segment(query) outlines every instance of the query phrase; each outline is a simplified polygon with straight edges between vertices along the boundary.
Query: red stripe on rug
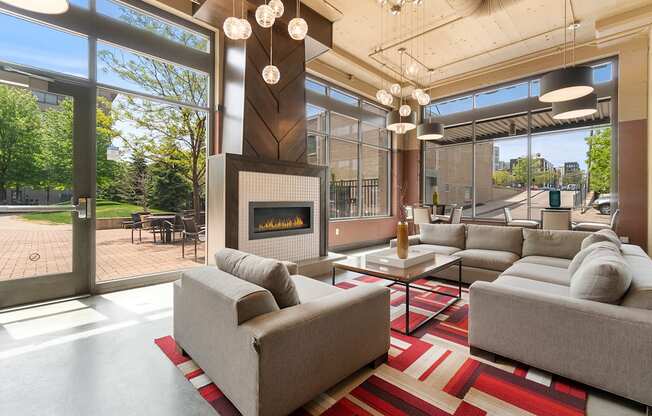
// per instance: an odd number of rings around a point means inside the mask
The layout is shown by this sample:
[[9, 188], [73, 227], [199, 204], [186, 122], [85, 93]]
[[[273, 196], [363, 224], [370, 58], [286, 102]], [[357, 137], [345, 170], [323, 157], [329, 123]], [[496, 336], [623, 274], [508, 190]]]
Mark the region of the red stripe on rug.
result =
[[465, 388], [471, 380], [470, 380], [473, 373], [477, 371], [480, 366], [479, 362], [473, 359], [467, 359], [462, 366], [450, 380], [444, 388], [443, 391], [448, 393], [456, 397], [461, 398], [466, 394]]
[[449, 350], [446, 350], [442, 356], [433, 363], [419, 378], [420, 381], [425, 381], [431, 373], [453, 352]]
[[201, 396], [208, 401], [212, 402], [221, 398], [225, 395], [222, 392], [214, 383], [211, 383], [202, 387], [198, 390]]
[[190, 380], [200, 375], [204, 374], [203, 370], [202, 369], [198, 369], [185, 374], [185, 377], [189, 380]]
[[322, 414], [324, 416], [373, 416], [368, 412], [345, 397], [340, 400], [334, 405]]
[[461, 402], [453, 416], [486, 416], [487, 412], [472, 405], [464, 401]]
[[404, 416], [408, 416], [410, 415], [388, 403], [382, 398], [368, 391], [360, 385], [352, 391], [351, 395], [377, 410], [386, 415]]
[[485, 393], [525, 410], [540, 416], [577, 416], [584, 415], [584, 411], [573, 407], [570, 407], [555, 401], [548, 397], [545, 397], [523, 388], [512, 384], [507, 381], [503, 380], [484, 374], [480, 374], [473, 385], [473, 387]]
[[[423, 400], [388, 382], [383, 379], [376, 376], [371, 376], [362, 386], [368, 389], [372, 386], [376, 387], [375, 391], [384, 393], [386, 398], [392, 398], [393, 405], [401, 408], [401, 410], [406, 411], [411, 415], [415, 413], [414, 410], [422, 411], [425, 415], [442, 416], [451, 416], [448, 413]], [[410, 412], [402, 403], [407, 405], [411, 408]]]
[[177, 349], [175, 340], [170, 336], [160, 338], [156, 339], [155, 342], [168, 358], [176, 365], [184, 363], [191, 359], [183, 356]]
[[411, 344], [411, 346], [398, 356], [389, 358], [388, 364], [391, 367], [402, 372], [410, 366], [428, 350], [432, 347], [432, 345], [423, 341], [413, 338], [409, 338], [403, 340]]

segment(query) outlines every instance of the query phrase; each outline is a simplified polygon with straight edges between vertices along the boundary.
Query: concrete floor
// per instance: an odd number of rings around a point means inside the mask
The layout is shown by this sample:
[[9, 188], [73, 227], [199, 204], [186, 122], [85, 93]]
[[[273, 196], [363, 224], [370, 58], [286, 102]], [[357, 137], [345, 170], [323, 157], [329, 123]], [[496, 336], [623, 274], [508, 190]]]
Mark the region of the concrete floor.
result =
[[[8, 312], [0, 313], [0, 415], [22, 416], [43, 415], [53, 416], [154, 415], [216, 415], [215, 411], [202, 399], [195, 389], [155, 346], [153, 339], [172, 334], [172, 284], [165, 284]], [[602, 392], [591, 390], [588, 402], [588, 416], [624, 415], [645, 415], [645, 407]], [[355, 277], [348, 273], [342, 273], [337, 276], [338, 281]], [[360, 254], [370, 249], [353, 251], [349, 254]], [[319, 279], [330, 281], [330, 274]]]

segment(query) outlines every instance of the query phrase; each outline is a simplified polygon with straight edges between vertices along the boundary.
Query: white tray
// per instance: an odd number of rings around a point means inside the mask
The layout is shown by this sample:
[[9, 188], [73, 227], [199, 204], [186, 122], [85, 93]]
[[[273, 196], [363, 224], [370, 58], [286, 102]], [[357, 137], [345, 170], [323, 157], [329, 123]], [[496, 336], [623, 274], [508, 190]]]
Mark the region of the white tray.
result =
[[397, 248], [391, 248], [372, 253], [366, 255], [366, 260], [369, 262], [400, 268], [408, 268], [413, 266], [433, 259], [435, 253], [413, 246], [408, 248], [408, 257], [405, 259], [400, 259], [397, 254]]

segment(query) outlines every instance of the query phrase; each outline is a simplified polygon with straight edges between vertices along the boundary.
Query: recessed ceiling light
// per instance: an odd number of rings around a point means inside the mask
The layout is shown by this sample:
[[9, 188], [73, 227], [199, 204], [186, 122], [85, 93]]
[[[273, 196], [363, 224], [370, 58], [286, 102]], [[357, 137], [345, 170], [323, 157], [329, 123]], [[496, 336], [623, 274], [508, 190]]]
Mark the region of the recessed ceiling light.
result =
[[10, 5], [19, 8], [34, 12], [46, 14], [62, 14], [69, 10], [69, 0], [0, 0], [2, 2]]

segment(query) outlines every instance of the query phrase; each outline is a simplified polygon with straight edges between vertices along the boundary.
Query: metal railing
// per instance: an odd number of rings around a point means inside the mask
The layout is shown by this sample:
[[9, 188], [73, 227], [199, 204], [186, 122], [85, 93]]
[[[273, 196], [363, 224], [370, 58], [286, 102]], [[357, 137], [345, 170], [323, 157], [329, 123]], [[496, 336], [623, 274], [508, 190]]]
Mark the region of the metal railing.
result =
[[[330, 190], [330, 218], [344, 218], [361, 216], [372, 216], [386, 214], [386, 212], [378, 212], [383, 207], [382, 198], [387, 197], [381, 194], [379, 178], [362, 179], [360, 189], [358, 186], [358, 180], [343, 180], [331, 181]], [[358, 213], [358, 205], [362, 203], [360, 213]]]

